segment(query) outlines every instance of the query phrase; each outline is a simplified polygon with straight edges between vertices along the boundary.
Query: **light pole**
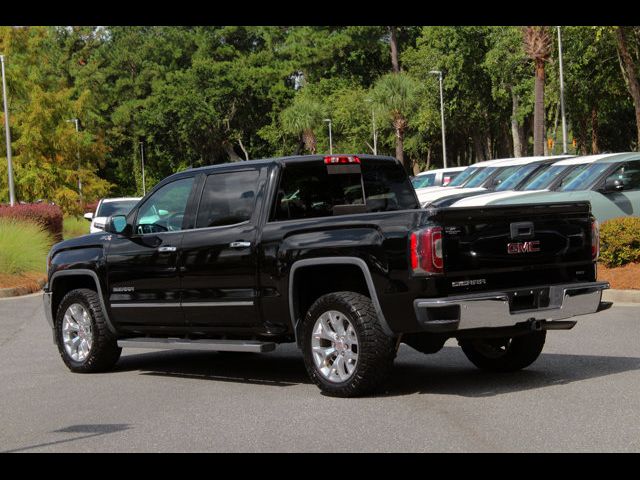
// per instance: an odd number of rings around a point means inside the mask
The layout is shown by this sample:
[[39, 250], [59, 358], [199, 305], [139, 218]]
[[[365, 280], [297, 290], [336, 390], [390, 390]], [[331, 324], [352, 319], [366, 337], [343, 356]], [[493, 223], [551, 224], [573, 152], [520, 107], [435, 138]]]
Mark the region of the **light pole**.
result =
[[[77, 150], [78, 170], [78, 190], [80, 199], [81, 207], [83, 203], [82, 194], [82, 186], [80, 168], [81, 167], [80, 162], [80, 158], [79, 145]], [[79, 121], [76, 117], [65, 121], [73, 123], [75, 124], [76, 133], [79, 133]]]
[[374, 155], [377, 155], [377, 132], [375, 120], [375, 111], [372, 107], [372, 117], [373, 137], [373, 145]]
[[6, 91], [5, 67], [4, 62], [4, 55], [0, 55], [1, 70], [2, 76], [3, 97], [6, 140], [7, 157], [8, 167], [8, 182], [10, 202], [11, 207], [15, 205], [15, 194], [13, 178], [12, 156], [10, 131], [9, 126], [9, 118], [8, 105]]
[[562, 47], [561, 32], [561, 27], [557, 26], [558, 39], [559, 57], [560, 84], [560, 94], [561, 110], [562, 120], [563, 142], [563, 153], [567, 153], [567, 138], [566, 121], [564, 99], [563, 69]]
[[146, 195], [145, 173], [144, 168], [144, 146], [143, 141], [140, 141], [141, 157], [141, 162], [142, 180], [143, 192], [143, 196]]
[[329, 140], [330, 146], [329, 144], [330, 150], [330, 155], [332, 155], [332, 123], [331, 119], [323, 119], [325, 120], [323, 121], [328, 123], [329, 133]]
[[433, 74], [437, 74], [439, 77], [440, 97], [441, 117], [442, 142], [443, 158], [443, 164], [444, 168], [447, 168], [446, 148], [445, 129], [444, 114], [443, 91], [443, 75], [442, 71], [437, 70], [433, 70], [428, 73]]

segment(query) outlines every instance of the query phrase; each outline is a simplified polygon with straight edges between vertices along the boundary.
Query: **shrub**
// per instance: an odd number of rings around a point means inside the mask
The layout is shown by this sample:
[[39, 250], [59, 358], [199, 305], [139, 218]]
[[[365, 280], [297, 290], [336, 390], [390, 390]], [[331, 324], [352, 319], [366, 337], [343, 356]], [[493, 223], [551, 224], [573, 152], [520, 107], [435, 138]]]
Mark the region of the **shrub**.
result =
[[4, 205], [0, 205], [0, 218], [14, 218], [20, 220], [27, 220], [40, 225], [51, 234], [55, 241], [61, 241], [63, 229], [63, 217], [62, 210], [56, 205], [42, 203], [40, 204], [19, 204], [12, 207]]
[[0, 273], [16, 275], [26, 273], [46, 271], [46, 258], [52, 243], [52, 239], [42, 226], [31, 222], [12, 218], [0, 218]]
[[600, 257], [601, 262], [608, 268], [622, 266], [629, 263], [640, 261], [640, 217], [623, 217], [616, 218], [603, 222], [600, 229], [600, 244], [601, 248]]
[[88, 234], [90, 230], [90, 224], [85, 218], [81, 217], [76, 217], [70, 216], [64, 218], [63, 227], [63, 236], [65, 240]]

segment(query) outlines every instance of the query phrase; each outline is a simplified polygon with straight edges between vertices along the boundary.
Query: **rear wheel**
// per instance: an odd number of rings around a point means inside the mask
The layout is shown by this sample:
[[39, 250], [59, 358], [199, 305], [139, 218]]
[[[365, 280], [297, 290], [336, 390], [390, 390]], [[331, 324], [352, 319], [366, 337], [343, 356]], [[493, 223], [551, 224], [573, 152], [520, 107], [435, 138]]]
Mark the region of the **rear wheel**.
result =
[[513, 372], [524, 368], [532, 364], [538, 357], [543, 349], [546, 337], [546, 331], [539, 331], [514, 337], [468, 339], [458, 341], [467, 358], [476, 366], [482, 369], [499, 372]]
[[386, 380], [391, 371], [396, 352], [396, 339], [385, 334], [371, 301], [368, 297], [352, 292], [337, 292], [322, 296], [312, 305], [303, 321], [302, 331], [305, 366], [312, 381], [326, 394], [341, 397], [353, 397], [373, 392]]
[[109, 370], [118, 361], [122, 349], [117, 346], [117, 340], [109, 330], [107, 326], [98, 295], [95, 291], [87, 289], [78, 289], [70, 292], [64, 297], [58, 308], [56, 318], [56, 341], [61, 356], [64, 362], [71, 371], [79, 373], [89, 373]]

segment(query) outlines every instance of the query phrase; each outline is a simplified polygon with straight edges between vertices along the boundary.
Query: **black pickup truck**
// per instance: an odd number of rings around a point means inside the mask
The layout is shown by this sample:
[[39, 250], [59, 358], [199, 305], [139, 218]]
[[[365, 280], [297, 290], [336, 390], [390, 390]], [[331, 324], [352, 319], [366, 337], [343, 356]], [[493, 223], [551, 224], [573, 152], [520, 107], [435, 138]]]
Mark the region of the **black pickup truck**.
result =
[[437, 353], [448, 338], [456, 338], [468, 358], [478, 367], [498, 371], [514, 371], [530, 365], [542, 351], [547, 330], [572, 328], [578, 315], [594, 313], [611, 305], [600, 300], [607, 283], [596, 281], [596, 261], [599, 247], [598, 228], [587, 203], [572, 203], [447, 209], [420, 209], [414, 190], [401, 164], [395, 158], [363, 155], [313, 156], [248, 161], [187, 170], [164, 179], [135, 206], [128, 216], [110, 216], [104, 231], [55, 244], [47, 258], [48, 280], [44, 294], [45, 312], [63, 361], [74, 372], [106, 371], [118, 361], [122, 347], [268, 352], [284, 342], [297, 342], [310, 377], [327, 394], [346, 397], [371, 393], [388, 377], [401, 341], [424, 353]]

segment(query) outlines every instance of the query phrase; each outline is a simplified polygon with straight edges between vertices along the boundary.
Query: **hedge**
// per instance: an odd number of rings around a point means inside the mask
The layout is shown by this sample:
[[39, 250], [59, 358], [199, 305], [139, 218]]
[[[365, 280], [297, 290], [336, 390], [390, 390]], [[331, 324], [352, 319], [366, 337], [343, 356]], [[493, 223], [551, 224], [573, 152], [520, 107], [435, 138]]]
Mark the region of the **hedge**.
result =
[[631, 263], [640, 262], [640, 217], [619, 217], [603, 222], [600, 228], [600, 260], [605, 266], [609, 268], [621, 266]]
[[12, 218], [20, 220], [27, 220], [42, 226], [46, 231], [50, 233], [56, 242], [63, 240], [63, 213], [59, 206], [42, 203], [38, 204], [19, 204], [12, 207], [7, 205], [0, 205], [0, 218]]

